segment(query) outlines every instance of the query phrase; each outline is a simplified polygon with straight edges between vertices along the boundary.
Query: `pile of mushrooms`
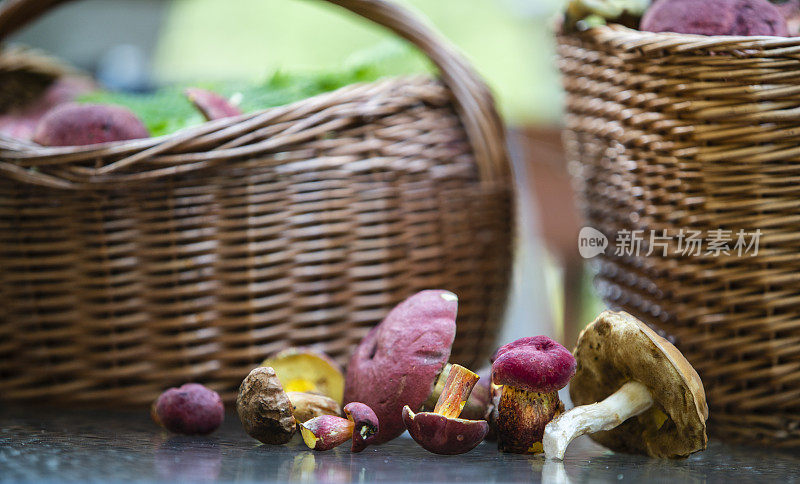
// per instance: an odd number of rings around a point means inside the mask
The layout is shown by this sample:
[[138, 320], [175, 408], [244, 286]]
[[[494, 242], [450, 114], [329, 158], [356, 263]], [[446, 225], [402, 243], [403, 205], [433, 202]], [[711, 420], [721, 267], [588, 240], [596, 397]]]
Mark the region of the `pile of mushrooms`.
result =
[[[696, 372], [676, 348], [628, 313], [603, 312], [580, 336], [574, 354], [546, 336], [523, 338], [499, 348], [482, 376], [462, 366], [448, 363], [456, 329], [458, 298], [449, 291], [427, 289], [398, 304], [381, 323], [370, 330], [353, 354], [345, 376], [327, 356], [304, 349], [282, 352], [252, 371], [242, 383], [236, 405], [244, 428], [253, 437], [267, 444], [286, 444], [299, 429], [306, 445], [313, 450], [329, 450], [351, 439], [353, 452], [392, 440], [408, 430], [412, 438], [424, 448], [437, 454], [459, 454], [472, 450], [486, 438], [495, 436], [501, 451], [519, 453], [545, 453], [548, 458], [563, 459], [566, 448], [575, 437], [586, 434], [612, 450], [661, 457], [683, 457], [705, 448], [707, 441], [705, 424], [708, 414], [703, 386]], [[565, 412], [557, 392], [568, 383], [575, 408]]]
[[679, 350], [643, 323], [627, 313], [605, 311], [581, 333], [574, 353], [577, 361], [577, 369], [570, 385], [570, 395], [576, 407], [564, 413], [546, 426], [543, 441], [544, 452], [548, 458], [561, 460], [570, 442], [580, 435], [589, 434], [593, 440], [614, 451], [642, 454], [654, 457], [680, 458], [706, 448], [707, 443], [706, 426], [708, 412], [703, 385], [697, 373]]

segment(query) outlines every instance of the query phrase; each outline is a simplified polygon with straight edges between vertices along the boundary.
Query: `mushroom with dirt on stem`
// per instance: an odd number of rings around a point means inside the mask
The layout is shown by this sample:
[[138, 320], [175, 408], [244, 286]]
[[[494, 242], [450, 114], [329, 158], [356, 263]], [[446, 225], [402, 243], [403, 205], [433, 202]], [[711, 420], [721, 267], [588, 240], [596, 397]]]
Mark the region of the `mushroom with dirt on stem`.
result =
[[446, 382], [433, 412], [420, 412], [415, 414], [407, 404], [403, 409], [403, 421], [413, 439], [428, 451], [438, 454], [447, 455], [461, 454], [470, 451], [483, 441], [489, 429], [488, 423], [484, 420], [472, 420], [459, 418], [472, 390], [479, 378], [477, 374], [459, 365], [455, 364], [451, 366]]
[[580, 334], [575, 351], [577, 371], [570, 385], [570, 395], [576, 406], [548, 424], [546, 428], [543, 443], [547, 458], [562, 460], [569, 442], [581, 435], [589, 433], [593, 440], [615, 451], [640, 454], [663, 458], [680, 458], [706, 448], [707, 442], [706, 427], [708, 412], [703, 385], [697, 373], [677, 348], [636, 318], [625, 312], [605, 311]]
[[574, 373], [576, 364], [573, 356], [566, 348], [546, 336], [524, 337], [499, 348], [495, 354], [492, 366], [492, 383], [502, 386], [495, 422], [498, 440], [498, 449], [505, 452], [520, 453], [542, 453], [541, 441], [545, 425], [564, 410], [557, 392], [566, 385]]

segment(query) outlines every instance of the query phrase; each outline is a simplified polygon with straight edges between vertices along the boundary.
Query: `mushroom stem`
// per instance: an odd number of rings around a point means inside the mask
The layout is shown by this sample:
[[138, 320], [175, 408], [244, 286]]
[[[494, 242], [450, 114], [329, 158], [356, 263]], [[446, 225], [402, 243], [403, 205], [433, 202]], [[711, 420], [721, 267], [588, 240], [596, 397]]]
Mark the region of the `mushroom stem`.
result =
[[653, 399], [647, 387], [635, 381], [627, 382], [616, 392], [600, 402], [573, 408], [547, 424], [543, 439], [543, 446], [546, 457], [552, 459], [563, 460], [566, 449], [572, 440], [584, 434], [610, 430], [618, 426], [628, 419], [644, 412], [653, 405]]
[[467, 401], [472, 390], [479, 378], [477, 374], [460, 365], [454, 364], [451, 367], [446, 381], [441, 394], [432, 412], [442, 415], [447, 418], [458, 418]]
[[542, 452], [542, 438], [545, 425], [563, 412], [563, 404], [560, 400], [557, 392], [535, 392], [504, 385], [497, 410], [496, 424], [498, 439], [498, 449], [504, 452], [526, 454], [536, 454]]

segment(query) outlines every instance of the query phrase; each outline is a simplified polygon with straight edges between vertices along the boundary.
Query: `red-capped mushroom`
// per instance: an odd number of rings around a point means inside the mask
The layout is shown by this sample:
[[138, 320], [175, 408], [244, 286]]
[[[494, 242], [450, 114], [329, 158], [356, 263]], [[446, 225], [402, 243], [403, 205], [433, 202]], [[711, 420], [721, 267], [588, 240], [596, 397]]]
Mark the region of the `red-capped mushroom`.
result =
[[546, 336], [538, 336], [519, 339], [502, 347], [496, 352], [492, 367], [492, 382], [502, 386], [502, 394], [497, 408], [496, 423], [499, 450], [516, 453], [539, 453], [543, 451], [541, 442], [545, 425], [562, 412], [564, 407], [558, 396], [558, 390], [565, 386], [575, 372], [576, 364], [575, 359], [567, 349]]
[[394, 308], [379, 325], [375, 327], [365, 336], [351, 358], [347, 373], [344, 399], [346, 403], [357, 401], [372, 407], [380, 422], [380, 429], [374, 440], [375, 445], [397, 438], [405, 429], [402, 416], [403, 407], [407, 405], [414, 411], [418, 410], [430, 396], [437, 379], [449, 357], [456, 330], [457, 296], [451, 292], [442, 290], [426, 290], [413, 295]]
[[448, 455], [462, 454], [471, 450], [483, 440], [489, 429], [488, 423], [484, 420], [471, 420], [458, 418], [467, 401], [472, 390], [479, 378], [478, 375], [459, 365], [452, 365], [442, 392], [433, 412], [426, 412], [414, 413], [408, 405], [404, 406], [402, 415], [404, 423], [413, 439], [428, 451], [439, 454]]
[[372, 443], [379, 429], [379, 423], [377, 417], [370, 407], [360, 402], [351, 402], [344, 409], [347, 418], [330, 415], [322, 415], [301, 423], [300, 427], [303, 438], [308, 447], [314, 450], [322, 451], [329, 450], [344, 443], [352, 438], [352, 452], [356, 453], [361, 451]]

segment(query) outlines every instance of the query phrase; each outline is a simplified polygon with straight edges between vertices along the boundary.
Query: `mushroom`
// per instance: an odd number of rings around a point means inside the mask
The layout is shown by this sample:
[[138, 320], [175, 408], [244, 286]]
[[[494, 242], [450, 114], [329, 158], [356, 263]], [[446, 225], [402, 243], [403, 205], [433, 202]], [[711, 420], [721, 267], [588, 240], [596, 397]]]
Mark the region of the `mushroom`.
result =
[[581, 333], [575, 351], [577, 371], [570, 386], [570, 395], [576, 406], [548, 424], [546, 428], [543, 443], [547, 458], [563, 459], [566, 448], [573, 439], [587, 433], [597, 442], [615, 451], [642, 454], [654, 457], [685, 457], [694, 452], [705, 449], [707, 444], [706, 423], [708, 412], [703, 385], [697, 373], [679, 350], [643, 323], [627, 313], [605, 311]]
[[563, 411], [563, 405], [558, 396], [558, 391], [567, 384], [575, 371], [576, 362], [571, 353], [561, 345], [546, 336], [537, 336], [519, 339], [500, 348], [495, 354], [492, 369], [492, 383], [502, 386], [495, 422], [498, 440], [498, 449], [505, 452], [520, 453], [542, 453], [541, 439], [546, 424]]
[[289, 348], [278, 353], [262, 362], [261, 366], [273, 368], [281, 381], [284, 389], [288, 392], [319, 393], [334, 399], [339, 405], [343, 404], [344, 376], [341, 367], [323, 352], [310, 348]]
[[236, 402], [238, 415], [246, 432], [255, 439], [268, 444], [284, 444], [290, 441], [296, 430], [296, 420], [292, 412], [292, 404], [282, 387], [281, 383], [273, 369], [268, 367], [259, 367], [252, 370], [243, 381], [240, 387]]
[[356, 453], [361, 451], [372, 443], [379, 430], [379, 423], [377, 417], [370, 407], [360, 402], [351, 402], [345, 408], [346, 418], [329, 415], [319, 416], [301, 424], [301, 433], [307, 446], [313, 450], [325, 451], [342, 444], [352, 438], [352, 452]]
[[[479, 378], [472, 390], [466, 403], [461, 413], [461, 418], [472, 420], [485, 420], [487, 417], [487, 413], [492, 403], [491, 384], [491, 367], [489, 366], [476, 372]], [[433, 391], [423, 407], [423, 411], [433, 411], [441, 395], [450, 372], [452, 365], [447, 362], [438, 378]]]
[[457, 296], [451, 292], [442, 290], [426, 290], [413, 295], [395, 307], [380, 324], [376, 326], [364, 337], [351, 358], [347, 373], [344, 402], [361, 402], [373, 409], [380, 422], [380, 429], [374, 440], [375, 444], [383, 443], [395, 438], [405, 431], [402, 415], [403, 406], [407, 405], [414, 411], [418, 411], [432, 393], [435, 382], [449, 358], [456, 330]]
[[478, 375], [457, 364], [451, 366], [448, 377], [433, 412], [426, 412], [414, 413], [408, 405], [404, 406], [402, 414], [404, 423], [413, 439], [428, 451], [439, 454], [448, 455], [462, 454], [471, 450], [483, 440], [489, 429], [488, 423], [484, 420], [472, 420], [459, 418], [473, 388], [479, 379]]
[[187, 88], [184, 92], [189, 100], [203, 115], [208, 121], [241, 115], [242, 111], [227, 99], [217, 93], [201, 88], [191, 87], [193, 88]]
[[322, 415], [326, 415], [341, 416], [341, 410], [337, 402], [331, 398], [321, 395], [312, 393], [294, 392], [290, 391], [286, 393], [292, 405], [292, 412], [297, 422], [301, 423]]

